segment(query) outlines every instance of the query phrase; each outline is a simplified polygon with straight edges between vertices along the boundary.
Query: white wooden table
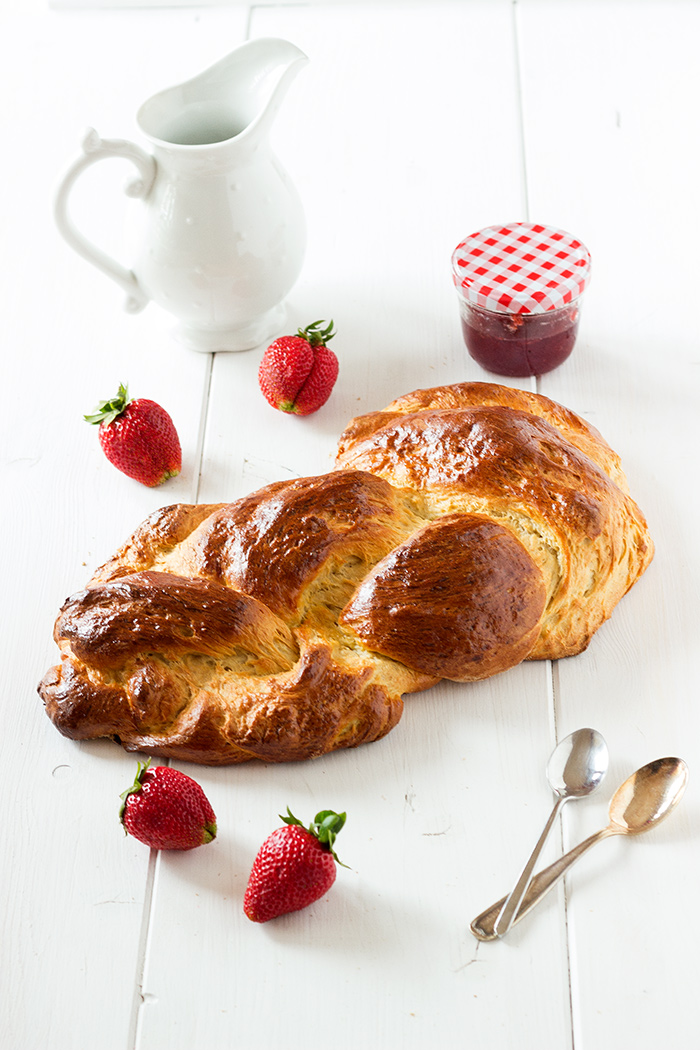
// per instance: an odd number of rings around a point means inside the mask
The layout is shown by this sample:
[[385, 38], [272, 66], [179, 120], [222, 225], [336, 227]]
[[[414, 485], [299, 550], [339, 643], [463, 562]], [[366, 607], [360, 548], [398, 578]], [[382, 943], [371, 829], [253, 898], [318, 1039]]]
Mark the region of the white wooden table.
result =
[[[698, 689], [700, 328], [698, 324], [700, 3], [610, 0], [444, 0], [100, 9], [48, 8], [43, 0], [11, 0], [0, 14], [0, 89], [2, 100], [2, 554], [2, 997], [2, 1050], [229, 1050], [278, 1047], [635, 1050], [698, 1045], [700, 711]], [[578, 234], [592, 251], [594, 268], [576, 351], [568, 363], [531, 386], [591, 420], [622, 457], [633, 494], [647, 516], [658, 550], [652, 566], [581, 656], [557, 664], [529, 663], [480, 685], [443, 685], [408, 700], [402, 723], [382, 742], [308, 763], [211, 769], [182, 765], [209, 794], [221, 828], [214, 844], [187, 854], [152, 854], [118, 827], [118, 797], [135, 773], [136, 759], [110, 742], [76, 744], [59, 736], [44, 714], [35, 686], [56, 655], [51, 633], [56, 611], [152, 510], [166, 503], [231, 500], [268, 482], [330, 469], [337, 437], [349, 419], [419, 387], [486, 377], [462, 346], [449, 259], [460, 237], [481, 226], [513, 218], [549, 222]], [[246, 39], [282, 35], [302, 48], [312, 60], [291, 89], [275, 131], [275, 147], [305, 200], [310, 240], [304, 271], [289, 300], [290, 329], [322, 316], [335, 319], [341, 376], [330, 402], [307, 420], [276, 413], [262, 399], [255, 380], [260, 353], [198, 355], [174, 343], [168, 318], [152, 306], [135, 318], [122, 313], [122, 293], [70, 251], [53, 228], [52, 190], [89, 124], [110, 137], [138, 137], [134, 113], [150, 93], [194, 75]], [[543, 769], [556, 741], [582, 725], [602, 731], [612, 752], [609, 775], [597, 796], [567, 807], [544, 861], [606, 824], [608, 800], [621, 780], [646, 761], [677, 753], [690, 767], [689, 789], [674, 816], [645, 837], [607, 841], [582, 860], [555, 893], [501, 942], [477, 944], [469, 920], [509, 888], [552, 807]], [[349, 812], [338, 848], [346, 862], [331, 893], [311, 909], [260, 927], [243, 917], [242, 898], [253, 855], [287, 805], [306, 819], [325, 806]], [[168, 408], [183, 440], [183, 474], [160, 489], [144, 489], [109, 466], [82, 415], [123, 382]], [[121, 170], [86, 192], [84, 221], [106, 247], [121, 239]]]

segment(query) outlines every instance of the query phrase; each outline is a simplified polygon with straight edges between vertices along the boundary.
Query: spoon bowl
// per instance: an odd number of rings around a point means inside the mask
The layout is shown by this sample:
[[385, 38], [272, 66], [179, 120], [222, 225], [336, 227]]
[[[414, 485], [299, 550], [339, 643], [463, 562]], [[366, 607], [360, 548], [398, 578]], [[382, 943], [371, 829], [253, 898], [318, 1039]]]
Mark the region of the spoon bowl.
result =
[[677, 758], [663, 758], [650, 763], [635, 772], [617, 789], [610, 803], [609, 810], [610, 821], [622, 834], [635, 835], [644, 832], [665, 818], [679, 802], [686, 787], [688, 773], [686, 762]]
[[607, 771], [609, 758], [607, 745], [601, 734], [591, 728], [582, 728], [563, 739], [553, 752], [547, 764], [547, 778], [555, 794], [572, 798], [580, 798], [586, 796], [598, 788]]

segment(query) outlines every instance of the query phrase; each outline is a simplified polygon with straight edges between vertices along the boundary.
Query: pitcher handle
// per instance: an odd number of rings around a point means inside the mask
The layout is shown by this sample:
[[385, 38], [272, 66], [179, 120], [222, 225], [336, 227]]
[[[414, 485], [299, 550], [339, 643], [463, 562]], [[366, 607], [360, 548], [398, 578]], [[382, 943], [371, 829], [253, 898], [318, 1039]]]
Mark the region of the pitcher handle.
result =
[[103, 140], [94, 129], [88, 129], [82, 143], [83, 152], [66, 172], [57, 190], [54, 203], [54, 216], [59, 232], [76, 252], [103, 272], [123, 288], [127, 295], [125, 310], [130, 313], [137, 313], [147, 305], [149, 298], [141, 288], [133, 271], [124, 267], [87, 239], [74, 225], [69, 215], [68, 206], [69, 197], [74, 184], [83, 171], [99, 160], [116, 157], [121, 157], [130, 161], [138, 168], [140, 176], [129, 183], [125, 189], [127, 196], [135, 198], [145, 198], [151, 190], [156, 174], [156, 163], [153, 157], [135, 144], [125, 140]]

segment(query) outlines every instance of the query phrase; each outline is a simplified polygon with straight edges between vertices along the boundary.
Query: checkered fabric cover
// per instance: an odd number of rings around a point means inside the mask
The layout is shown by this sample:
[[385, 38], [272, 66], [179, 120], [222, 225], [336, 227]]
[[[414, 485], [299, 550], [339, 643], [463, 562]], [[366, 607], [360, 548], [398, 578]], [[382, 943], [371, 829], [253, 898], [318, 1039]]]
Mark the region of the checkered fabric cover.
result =
[[461, 296], [469, 302], [495, 312], [528, 314], [544, 312], [562, 307], [578, 298], [590, 280], [590, 254], [583, 244], [569, 234], [554, 227], [528, 223], [512, 223], [483, 229], [464, 239], [454, 251], [452, 260], [454, 282]]

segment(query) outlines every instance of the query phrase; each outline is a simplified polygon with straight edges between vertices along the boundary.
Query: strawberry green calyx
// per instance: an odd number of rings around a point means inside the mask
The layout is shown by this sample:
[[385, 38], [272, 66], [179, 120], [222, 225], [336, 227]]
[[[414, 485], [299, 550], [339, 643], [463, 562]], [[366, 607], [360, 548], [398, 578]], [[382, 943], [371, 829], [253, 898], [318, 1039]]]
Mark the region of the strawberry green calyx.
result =
[[336, 334], [333, 330], [333, 320], [331, 320], [325, 328], [319, 327], [327, 323], [323, 320], [313, 322], [304, 329], [298, 329], [298, 336], [306, 340], [311, 347], [325, 346], [330, 339]]
[[129, 398], [127, 385], [120, 383], [117, 396], [109, 400], [100, 402], [92, 414], [83, 416], [86, 422], [97, 425], [104, 423], [106, 427], [119, 417], [131, 402], [132, 398]]
[[207, 844], [215, 839], [217, 834], [217, 826], [216, 822], [209, 822], [204, 826], [202, 834], [202, 844]]
[[288, 816], [280, 815], [280, 819], [287, 825], [302, 827], [317, 839], [321, 845], [329, 851], [337, 863], [344, 867], [348, 867], [338, 857], [333, 847], [338, 834], [346, 822], [346, 812], [339, 814], [331, 810], [324, 810], [316, 814], [313, 822], [307, 827], [291, 813], [290, 807], [286, 807]]
[[[124, 826], [124, 815], [126, 808], [127, 799], [129, 795], [137, 793], [143, 786], [143, 775], [149, 767], [151, 762], [150, 757], [143, 763], [138, 763], [136, 776], [132, 785], [119, 795], [122, 800], [122, 805], [119, 811], [119, 818]], [[126, 835], [127, 831], [125, 826], [124, 829]]]

